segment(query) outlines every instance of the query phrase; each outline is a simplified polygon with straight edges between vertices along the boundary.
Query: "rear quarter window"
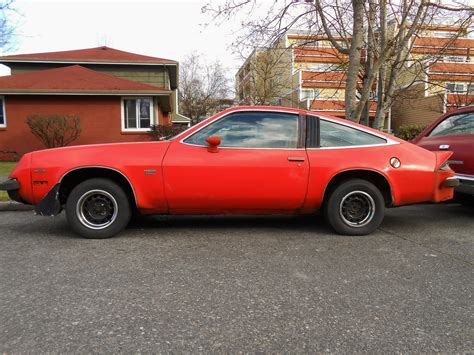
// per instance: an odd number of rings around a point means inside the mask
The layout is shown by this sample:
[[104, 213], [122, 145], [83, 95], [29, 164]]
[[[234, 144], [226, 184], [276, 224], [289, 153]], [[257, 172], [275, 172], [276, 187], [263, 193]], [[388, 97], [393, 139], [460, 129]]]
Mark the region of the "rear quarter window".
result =
[[340, 124], [320, 119], [320, 147], [342, 147], [359, 146], [383, 144], [388, 143], [386, 139], [379, 137], [363, 131]]

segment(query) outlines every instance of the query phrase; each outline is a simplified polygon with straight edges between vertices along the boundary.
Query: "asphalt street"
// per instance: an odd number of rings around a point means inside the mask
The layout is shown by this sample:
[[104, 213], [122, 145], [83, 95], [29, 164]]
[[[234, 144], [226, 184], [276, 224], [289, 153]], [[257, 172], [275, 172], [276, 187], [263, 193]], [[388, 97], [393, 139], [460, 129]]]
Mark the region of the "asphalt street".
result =
[[474, 326], [473, 278], [474, 248], [474, 209], [452, 204], [403, 207], [389, 210], [381, 228], [369, 237], [346, 237], [333, 234], [321, 217], [151, 217], [133, 225], [118, 237], [106, 240], [84, 240], [70, 233], [63, 214], [55, 218], [35, 217], [32, 212], [0, 212], [0, 353], [45, 352], [237, 352], [409, 352], [473, 352]]

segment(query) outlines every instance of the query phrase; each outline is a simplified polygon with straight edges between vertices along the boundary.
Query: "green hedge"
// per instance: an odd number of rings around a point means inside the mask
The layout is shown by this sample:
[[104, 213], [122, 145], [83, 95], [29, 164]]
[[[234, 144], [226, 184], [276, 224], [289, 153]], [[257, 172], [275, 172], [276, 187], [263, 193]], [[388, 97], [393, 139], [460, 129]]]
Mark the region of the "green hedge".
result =
[[419, 125], [403, 125], [398, 128], [396, 136], [400, 138], [408, 141], [414, 138], [420, 134], [427, 126]]

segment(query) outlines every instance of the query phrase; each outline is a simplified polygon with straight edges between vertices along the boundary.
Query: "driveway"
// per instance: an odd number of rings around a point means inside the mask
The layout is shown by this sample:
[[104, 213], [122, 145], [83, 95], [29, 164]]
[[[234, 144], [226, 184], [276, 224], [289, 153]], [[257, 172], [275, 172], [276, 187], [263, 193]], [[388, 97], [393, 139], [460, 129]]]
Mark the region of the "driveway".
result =
[[30, 212], [0, 212], [0, 352], [139, 352], [178, 351], [207, 352], [211, 351], [388, 352], [456, 352], [473, 351], [474, 328], [473, 303], [474, 210], [453, 204], [403, 207], [389, 210], [381, 229], [367, 237], [347, 237], [334, 235], [319, 217], [154, 217], [132, 226], [117, 238], [106, 240], [86, 240], [78, 238], [69, 231], [63, 214], [53, 219], [36, 217]]

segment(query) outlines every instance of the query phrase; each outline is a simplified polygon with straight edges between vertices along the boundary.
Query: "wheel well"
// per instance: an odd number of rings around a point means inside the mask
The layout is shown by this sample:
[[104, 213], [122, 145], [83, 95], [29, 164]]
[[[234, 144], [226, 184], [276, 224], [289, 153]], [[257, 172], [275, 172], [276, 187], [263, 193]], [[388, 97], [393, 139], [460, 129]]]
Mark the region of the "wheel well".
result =
[[113, 181], [123, 188], [128, 197], [132, 208], [136, 208], [136, 202], [134, 192], [130, 183], [124, 175], [112, 169], [106, 168], [80, 168], [67, 173], [61, 180], [59, 192], [59, 199], [61, 204], [65, 204], [70, 193], [74, 187], [86, 180], [94, 178], [105, 178]]
[[333, 190], [342, 183], [348, 180], [355, 179], [360, 179], [368, 181], [374, 184], [381, 192], [384, 198], [385, 204], [387, 207], [391, 206], [393, 202], [392, 191], [389, 183], [385, 177], [381, 174], [377, 172], [369, 170], [348, 170], [340, 173], [334, 176], [330, 181], [325, 190], [324, 195], [323, 204], [325, 204], [327, 199], [330, 195]]

